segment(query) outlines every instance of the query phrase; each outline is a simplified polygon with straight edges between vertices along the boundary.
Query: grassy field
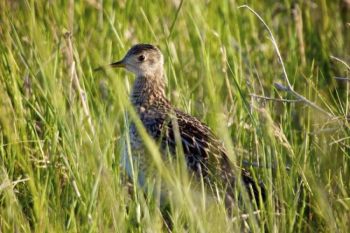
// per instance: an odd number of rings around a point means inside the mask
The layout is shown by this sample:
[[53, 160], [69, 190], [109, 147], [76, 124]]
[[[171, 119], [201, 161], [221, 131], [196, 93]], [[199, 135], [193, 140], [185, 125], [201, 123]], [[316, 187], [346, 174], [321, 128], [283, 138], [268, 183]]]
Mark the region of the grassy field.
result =
[[[104, 1], [100, 0], [70, 1], [1, 0], [0, 8], [0, 232], [165, 232], [169, 229], [163, 218], [171, 219], [173, 232], [348, 232], [350, 228], [350, 81], [350, 4], [348, 0], [218, 1]], [[260, 212], [234, 210], [233, 217], [226, 217], [222, 203], [209, 207], [205, 203], [205, 194], [194, 196], [181, 181], [183, 175], [155, 165], [155, 173], [165, 182], [171, 183], [173, 194], [169, 199], [168, 217], [152, 192], [158, 187], [153, 183], [144, 191], [127, 179], [119, 161], [126, 121], [125, 113], [131, 111], [128, 96], [134, 77], [125, 71], [109, 70], [105, 72], [93, 72], [94, 68], [120, 59], [130, 46], [140, 41], [155, 44], [164, 52], [167, 83], [167, 96], [177, 107], [207, 123], [225, 143], [233, 161], [252, 170], [265, 184], [268, 190], [268, 199], [260, 208]], [[158, 155], [153, 142], [148, 140], [151, 151]], [[256, 11], [257, 15], [247, 8], [244, 3]]]

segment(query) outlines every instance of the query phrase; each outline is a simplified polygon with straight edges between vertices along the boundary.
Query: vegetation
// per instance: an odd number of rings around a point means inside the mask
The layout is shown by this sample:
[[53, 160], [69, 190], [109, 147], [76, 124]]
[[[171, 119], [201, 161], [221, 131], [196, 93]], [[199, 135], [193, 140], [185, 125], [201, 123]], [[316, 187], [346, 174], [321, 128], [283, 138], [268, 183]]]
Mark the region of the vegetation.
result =
[[[350, 97], [350, 3], [344, 0], [226, 1], [101, 1], [97, 0], [75, 1], [38, 1], [32, 0], [14, 1], [6, 0], [0, 2], [0, 232], [165, 232], [170, 228], [175, 232], [228, 232], [232, 231], [263, 232], [348, 232], [350, 225], [350, 127], [349, 123]], [[205, 194], [195, 195], [188, 189], [180, 174], [161, 166], [155, 166], [155, 171], [164, 182], [169, 181], [173, 195], [169, 196], [169, 205], [165, 211], [153, 193], [157, 186], [152, 183], [144, 190], [127, 178], [119, 162], [126, 122], [125, 113], [132, 111], [127, 96], [133, 81], [132, 75], [123, 71], [94, 72], [94, 68], [121, 58], [130, 46], [138, 42], [157, 44], [165, 56], [168, 97], [176, 106], [206, 122], [225, 143], [234, 162], [255, 172], [256, 177], [264, 182], [268, 190], [268, 198], [258, 211], [233, 211], [232, 217], [227, 217], [222, 202], [209, 207], [204, 203]], [[145, 136], [145, 138], [158, 165], [156, 145]], [[247, 7], [238, 7], [247, 4], [257, 15]]]

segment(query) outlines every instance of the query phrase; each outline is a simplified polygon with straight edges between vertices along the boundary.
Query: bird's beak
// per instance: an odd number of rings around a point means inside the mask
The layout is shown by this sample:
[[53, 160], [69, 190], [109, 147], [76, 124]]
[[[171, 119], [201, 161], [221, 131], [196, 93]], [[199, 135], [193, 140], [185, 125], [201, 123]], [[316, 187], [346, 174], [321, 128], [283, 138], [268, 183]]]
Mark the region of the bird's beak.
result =
[[125, 66], [124, 59], [119, 61], [118, 61], [110, 64], [109, 66], [113, 68], [124, 68]]
[[95, 69], [93, 70], [95, 71], [99, 71], [103, 70], [108, 67], [115, 68], [125, 68], [125, 63], [123, 58], [122, 60], [112, 63], [106, 66], [102, 66]]

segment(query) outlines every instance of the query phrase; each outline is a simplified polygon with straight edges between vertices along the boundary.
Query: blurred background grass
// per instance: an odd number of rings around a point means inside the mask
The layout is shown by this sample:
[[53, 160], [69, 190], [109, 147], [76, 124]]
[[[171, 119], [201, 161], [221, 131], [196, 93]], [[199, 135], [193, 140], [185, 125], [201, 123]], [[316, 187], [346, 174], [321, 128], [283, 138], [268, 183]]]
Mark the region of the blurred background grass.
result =
[[[94, 73], [94, 68], [121, 58], [130, 46], [139, 42], [155, 43], [164, 52], [167, 83], [167, 96], [176, 106], [206, 122], [227, 144], [238, 162], [245, 161], [260, 165], [253, 168], [268, 187], [270, 196], [260, 215], [229, 220], [222, 216], [214, 216], [204, 210], [199, 214], [194, 210], [175, 202], [171, 204], [171, 217], [174, 231], [213, 232], [229, 231], [306, 232], [347, 232], [350, 225], [349, 168], [350, 143], [349, 128], [350, 4], [348, 0], [266, 1], [101, 1], [97, 0], [75, 1], [0, 1], [0, 192], [0, 226], [2, 232], [123, 232], [166, 231], [161, 209], [155, 201], [125, 179], [123, 169], [119, 167], [120, 142], [125, 126], [125, 104], [133, 79], [132, 75], [122, 72]], [[328, 112], [328, 115], [308, 106], [302, 101], [284, 102], [259, 98], [252, 95], [281, 99], [296, 100], [291, 93], [275, 87], [274, 83], [285, 85], [281, 66], [266, 29], [256, 16], [245, 8], [237, 8], [246, 3], [259, 13], [275, 36], [291, 83], [296, 91]]]

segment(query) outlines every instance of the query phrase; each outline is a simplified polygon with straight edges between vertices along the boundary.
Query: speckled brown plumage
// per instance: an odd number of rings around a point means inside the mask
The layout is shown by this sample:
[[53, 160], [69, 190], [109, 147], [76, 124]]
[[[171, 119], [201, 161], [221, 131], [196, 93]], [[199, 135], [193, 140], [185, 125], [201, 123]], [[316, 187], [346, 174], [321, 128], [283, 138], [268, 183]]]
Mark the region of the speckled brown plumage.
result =
[[[247, 171], [243, 169], [234, 169], [228, 158], [226, 150], [223, 145], [208, 127], [197, 119], [183, 112], [172, 106], [165, 96], [165, 85], [163, 75], [163, 57], [161, 53], [155, 46], [147, 44], [139, 44], [132, 47], [121, 61], [112, 64], [112, 66], [119, 67], [124, 67], [135, 74], [136, 78], [131, 95], [131, 101], [135, 108], [144, 126], [148, 133], [155, 141], [159, 143], [161, 151], [165, 154], [168, 150], [172, 155], [176, 154], [176, 146], [173, 122], [177, 123], [187, 166], [190, 172], [196, 177], [202, 176], [204, 181], [208, 186], [215, 185], [220, 187], [227, 191], [228, 200], [232, 198], [237, 180], [235, 172], [240, 171], [241, 178], [242, 182], [246, 187], [250, 186], [253, 192], [248, 191], [251, 197], [257, 198], [260, 190], [263, 199], [265, 195], [263, 188], [253, 180]], [[147, 169], [147, 158], [141, 158], [148, 155], [146, 155], [142, 140], [137, 131], [135, 125], [131, 122], [129, 131], [130, 135], [131, 150], [134, 156], [139, 158], [138, 165], [141, 172]], [[144, 177], [139, 179], [144, 180]]]

